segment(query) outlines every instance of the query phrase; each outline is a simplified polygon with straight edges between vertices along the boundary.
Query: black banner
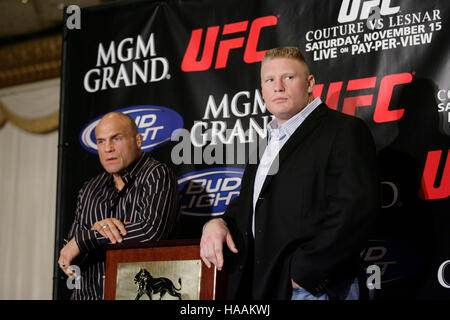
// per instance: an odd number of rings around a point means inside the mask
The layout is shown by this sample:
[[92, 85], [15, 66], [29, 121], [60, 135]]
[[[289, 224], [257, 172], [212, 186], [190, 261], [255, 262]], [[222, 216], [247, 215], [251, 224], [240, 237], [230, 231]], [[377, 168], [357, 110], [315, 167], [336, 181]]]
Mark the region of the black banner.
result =
[[[450, 178], [450, 77], [448, 73], [450, 57], [450, 5], [448, 1], [390, 0], [367, 1], [353, 0], [302, 1], [258, 0], [203, 1], [126, 1], [81, 10], [79, 28], [67, 24], [64, 32], [61, 107], [54, 298], [64, 298], [70, 293], [56, 263], [62, 241], [73, 220], [77, 194], [84, 182], [102, 170], [96, 152], [94, 129], [99, 118], [107, 112], [121, 110], [134, 118], [144, 139], [144, 150], [172, 167], [177, 174], [182, 198], [182, 213], [178, 233], [179, 238], [200, 238], [203, 223], [212, 217], [221, 215], [231, 200], [239, 194], [240, 182], [246, 161], [252, 161], [252, 146], [266, 137], [266, 124], [271, 120], [260, 91], [259, 64], [266, 49], [282, 46], [298, 46], [305, 54], [316, 80], [315, 96], [320, 96], [329, 107], [360, 118], [368, 124], [377, 145], [383, 202], [377, 227], [362, 255], [366, 266], [378, 266], [381, 276], [381, 289], [375, 289], [375, 299], [440, 299], [450, 297], [450, 216], [449, 212]], [[65, 20], [76, 18], [67, 12]]]

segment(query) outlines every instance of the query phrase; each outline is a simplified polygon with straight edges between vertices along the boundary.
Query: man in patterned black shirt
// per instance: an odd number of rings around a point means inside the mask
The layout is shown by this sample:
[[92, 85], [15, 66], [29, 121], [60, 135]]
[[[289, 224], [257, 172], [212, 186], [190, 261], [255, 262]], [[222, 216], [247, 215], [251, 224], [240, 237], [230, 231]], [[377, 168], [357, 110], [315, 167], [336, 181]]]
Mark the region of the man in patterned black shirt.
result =
[[75, 272], [70, 266], [76, 257], [81, 271], [80, 289], [74, 289], [71, 299], [103, 299], [105, 267], [105, 253], [101, 246], [111, 243], [153, 241], [168, 238], [178, 218], [179, 209], [178, 186], [174, 175], [167, 165], [159, 162], [141, 151], [142, 139], [132, 118], [122, 113], [112, 112], [104, 116], [97, 126], [95, 132], [100, 162], [106, 171], [87, 182], [79, 192], [74, 220], [64, 246], [61, 250], [58, 262], [61, 269], [70, 277]]

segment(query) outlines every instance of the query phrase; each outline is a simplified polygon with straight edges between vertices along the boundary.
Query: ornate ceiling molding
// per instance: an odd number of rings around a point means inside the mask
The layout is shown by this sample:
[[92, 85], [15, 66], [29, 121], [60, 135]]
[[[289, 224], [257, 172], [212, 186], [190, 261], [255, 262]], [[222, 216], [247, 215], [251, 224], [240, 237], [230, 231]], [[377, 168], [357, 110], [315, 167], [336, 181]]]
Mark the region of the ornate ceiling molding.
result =
[[5, 46], [0, 48], [0, 88], [12, 86], [59, 77], [61, 66], [61, 55], [62, 39], [61, 35], [55, 35], [35, 39], [15, 44]]

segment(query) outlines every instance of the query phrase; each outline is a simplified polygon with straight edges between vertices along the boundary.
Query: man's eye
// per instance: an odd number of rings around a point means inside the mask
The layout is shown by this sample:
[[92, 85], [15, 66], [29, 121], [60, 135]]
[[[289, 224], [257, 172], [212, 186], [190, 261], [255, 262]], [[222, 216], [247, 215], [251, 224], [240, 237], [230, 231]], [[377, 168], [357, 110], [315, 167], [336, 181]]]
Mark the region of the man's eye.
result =
[[121, 139], [121, 137], [115, 137], [114, 140], [116, 141], [120, 141]]
[[290, 80], [294, 78], [294, 76], [287, 76], [286, 78]]
[[266, 79], [266, 83], [274, 82], [273, 81], [273, 79]]
[[102, 140], [97, 140], [97, 144], [103, 144], [104, 141]]

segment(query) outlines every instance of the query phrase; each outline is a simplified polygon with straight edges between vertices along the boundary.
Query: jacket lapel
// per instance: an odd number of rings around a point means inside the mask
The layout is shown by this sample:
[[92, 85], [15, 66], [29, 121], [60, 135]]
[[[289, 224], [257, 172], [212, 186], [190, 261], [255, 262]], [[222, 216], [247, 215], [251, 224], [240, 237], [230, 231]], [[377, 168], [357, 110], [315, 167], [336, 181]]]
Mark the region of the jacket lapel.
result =
[[[284, 145], [275, 159], [269, 172], [273, 172], [276, 161], [279, 160], [278, 165], [278, 170], [277, 175], [282, 168], [282, 164], [288, 157], [292, 155], [294, 150], [302, 143], [320, 122], [319, 119], [324, 116], [327, 112], [328, 107], [323, 103], [322, 103], [312, 112], [296, 130], [286, 143]], [[276, 174], [272, 175], [267, 175], [260, 193], [260, 195], [263, 195], [265, 190], [269, 185], [271, 181]], [[256, 173], [256, 169], [253, 175], [253, 182], [254, 180], [254, 176]]]

